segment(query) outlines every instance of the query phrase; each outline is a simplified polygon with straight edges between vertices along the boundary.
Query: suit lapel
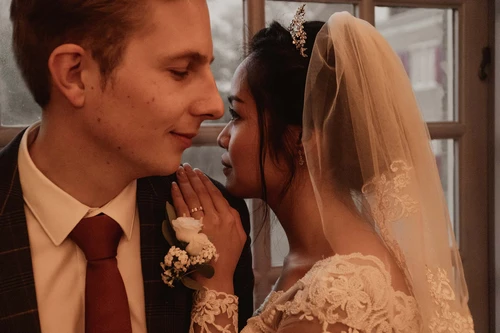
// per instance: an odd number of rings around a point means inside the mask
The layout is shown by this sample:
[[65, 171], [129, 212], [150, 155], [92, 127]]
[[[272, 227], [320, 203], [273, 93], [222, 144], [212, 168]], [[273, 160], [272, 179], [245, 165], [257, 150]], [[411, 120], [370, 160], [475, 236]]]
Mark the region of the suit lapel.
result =
[[147, 326], [149, 333], [180, 332], [184, 333], [188, 331], [190, 320], [190, 313], [192, 302], [192, 292], [178, 283], [175, 288], [170, 288], [162, 282], [160, 263], [169, 250], [170, 246], [163, 237], [161, 228], [162, 222], [165, 218], [165, 206], [167, 201], [171, 202], [170, 185], [174, 178], [170, 177], [149, 177], [138, 180], [137, 193], [137, 202], [139, 210], [140, 224], [141, 251], [142, 271], [143, 275]]
[[17, 164], [18, 152], [24, 130], [7, 146], [0, 153], [0, 203], [0, 327], [0, 332], [40, 332], [40, 327], [30, 249], [28, 233], [24, 208], [24, 203]]

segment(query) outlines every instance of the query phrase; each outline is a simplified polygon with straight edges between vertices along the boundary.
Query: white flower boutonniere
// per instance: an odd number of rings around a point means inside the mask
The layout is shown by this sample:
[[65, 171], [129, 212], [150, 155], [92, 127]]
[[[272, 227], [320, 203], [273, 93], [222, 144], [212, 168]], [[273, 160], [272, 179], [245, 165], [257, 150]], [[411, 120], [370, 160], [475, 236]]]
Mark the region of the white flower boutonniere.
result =
[[201, 232], [203, 226], [202, 221], [189, 217], [176, 217], [175, 210], [171, 204], [167, 202], [166, 207], [166, 211], [167, 219], [163, 221], [162, 229], [165, 239], [172, 245], [164, 259], [160, 264], [163, 270], [162, 277], [163, 282], [170, 287], [174, 287], [174, 283], [178, 280], [182, 282], [186, 287], [197, 290], [201, 289], [201, 285], [188, 276], [195, 272], [197, 272], [207, 278], [211, 278], [214, 274], [214, 268], [208, 263], [212, 260], [217, 260], [218, 256], [215, 246], [211, 243], [206, 235]]

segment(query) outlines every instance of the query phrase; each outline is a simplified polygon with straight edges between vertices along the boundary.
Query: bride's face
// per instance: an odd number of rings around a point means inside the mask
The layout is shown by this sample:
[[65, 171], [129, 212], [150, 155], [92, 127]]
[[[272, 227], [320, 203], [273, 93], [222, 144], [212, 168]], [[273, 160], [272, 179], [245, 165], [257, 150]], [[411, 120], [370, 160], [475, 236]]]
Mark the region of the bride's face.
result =
[[[222, 156], [223, 171], [226, 177], [226, 187], [232, 195], [244, 198], [261, 198], [262, 190], [259, 161], [260, 147], [258, 116], [255, 101], [251, 94], [246, 79], [248, 57], [237, 69], [233, 77], [231, 85], [231, 91], [229, 99], [232, 118], [220, 134], [217, 141], [226, 151]], [[286, 174], [277, 168], [268, 154], [264, 166], [267, 189], [270, 195], [283, 185]]]

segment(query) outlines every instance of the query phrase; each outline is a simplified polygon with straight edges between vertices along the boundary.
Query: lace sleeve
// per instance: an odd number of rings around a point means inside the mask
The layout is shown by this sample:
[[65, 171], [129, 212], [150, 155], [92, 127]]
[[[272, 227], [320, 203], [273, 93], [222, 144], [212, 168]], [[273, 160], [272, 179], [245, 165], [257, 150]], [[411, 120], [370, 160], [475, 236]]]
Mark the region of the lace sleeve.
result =
[[191, 313], [191, 323], [189, 333], [211, 333], [215, 332], [230, 333], [237, 333], [238, 327], [238, 298], [237, 296], [204, 288], [194, 293], [193, 307]]
[[420, 319], [416, 303], [414, 298], [392, 288], [390, 274], [385, 270], [381, 261], [375, 257], [354, 254], [343, 256], [335, 256], [317, 263], [294, 287], [283, 293], [262, 311], [260, 315], [249, 320], [248, 325], [253, 327], [253, 331], [267, 333], [297, 333], [301, 332], [316, 333], [341, 333], [392, 332], [403, 333], [420, 331]]

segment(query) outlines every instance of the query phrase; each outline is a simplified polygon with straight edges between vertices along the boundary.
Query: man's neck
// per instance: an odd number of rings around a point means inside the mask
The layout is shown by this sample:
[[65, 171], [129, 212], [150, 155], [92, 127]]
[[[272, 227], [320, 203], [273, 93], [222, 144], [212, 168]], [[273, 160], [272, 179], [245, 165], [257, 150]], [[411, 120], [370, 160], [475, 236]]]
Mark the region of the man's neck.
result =
[[105, 154], [95, 149], [77, 133], [63, 126], [48, 129], [43, 121], [39, 128], [32, 132], [28, 141], [28, 148], [31, 159], [36, 166], [50, 181], [80, 202], [90, 207], [101, 207], [119, 194], [134, 178], [124, 172], [119, 171], [124, 169]]

